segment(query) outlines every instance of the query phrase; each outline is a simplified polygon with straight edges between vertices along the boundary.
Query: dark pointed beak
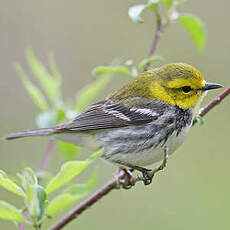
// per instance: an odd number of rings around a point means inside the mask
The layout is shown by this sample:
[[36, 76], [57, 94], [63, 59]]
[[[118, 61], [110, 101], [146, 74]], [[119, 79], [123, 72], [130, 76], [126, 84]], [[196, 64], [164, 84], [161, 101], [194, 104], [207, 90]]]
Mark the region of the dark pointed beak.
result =
[[206, 82], [205, 85], [200, 89], [203, 91], [214, 89], [222, 88], [223, 86], [219, 84], [215, 83]]

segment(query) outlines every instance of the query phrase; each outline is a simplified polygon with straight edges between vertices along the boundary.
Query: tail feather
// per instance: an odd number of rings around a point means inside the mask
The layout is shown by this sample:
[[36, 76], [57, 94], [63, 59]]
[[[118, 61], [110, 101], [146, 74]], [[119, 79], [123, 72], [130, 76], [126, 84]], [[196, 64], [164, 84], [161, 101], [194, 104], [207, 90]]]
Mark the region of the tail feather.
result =
[[9, 140], [25, 137], [34, 136], [39, 136], [50, 135], [54, 133], [55, 131], [55, 129], [53, 128], [40, 128], [42, 129], [37, 129], [26, 131], [19, 132], [10, 134], [8, 136], [4, 137], [4, 139]]

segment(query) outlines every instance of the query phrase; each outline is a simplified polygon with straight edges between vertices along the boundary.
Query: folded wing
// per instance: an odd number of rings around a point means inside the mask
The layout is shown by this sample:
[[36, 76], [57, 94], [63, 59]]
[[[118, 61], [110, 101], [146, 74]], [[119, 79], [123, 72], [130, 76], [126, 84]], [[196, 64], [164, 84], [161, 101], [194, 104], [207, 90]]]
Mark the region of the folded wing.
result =
[[56, 132], [71, 132], [93, 130], [98, 129], [115, 128], [128, 126], [133, 125], [143, 125], [151, 122], [157, 119], [159, 115], [155, 112], [150, 109], [144, 108], [139, 108], [135, 106], [131, 107], [126, 106], [122, 103], [118, 103], [111, 100], [112, 99], [107, 99], [92, 105], [86, 109], [86, 111], [77, 116], [73, 121], [64, 125], [57, 127]]

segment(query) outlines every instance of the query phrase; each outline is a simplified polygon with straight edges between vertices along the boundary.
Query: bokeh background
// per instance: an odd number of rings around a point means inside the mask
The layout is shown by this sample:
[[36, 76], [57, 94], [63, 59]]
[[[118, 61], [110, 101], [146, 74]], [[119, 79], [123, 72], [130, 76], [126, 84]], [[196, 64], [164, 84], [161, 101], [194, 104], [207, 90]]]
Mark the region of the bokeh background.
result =
[[[35, 127], [35, 117], [38, 111], [24, 89], [13, 67], [13, 63], [19, 63], [26, 67], [25, 54], [25, 49], [31, 47], [39, 58], [45, 63], [49, 51], [53, 52], [64, 79], [64, 98], [70, 98], [86, 84], [93, 80], [91, 71], [96, 65], [110, 64], [115, 57], [126, 59], [133, 58], [136, 62], [147, 55], [154, 30], [151, 16], [146, 16], [144, 25], [134, 24], [129, 18], [127, 12], [130, 6], [144, 1], [102, 0], [93, 1], [33, 0], [6, 1], [0, 0], [0, 68], [0, 135], [2, 136], [13, 131], [27, 129]], [[114, 191], [65, 228], [67, 229], [98, 229], [102, 230], [129, 229], [187, 230], [202, 229], [230, 229], [229, 211], [230, 201], [230, 166], [229, 135], [230, 113], [230, 97], [206, 116], [204, 125], [194, 127], [185, 143], [174, 155], [170, 157], [167, 169], [156, 176], [152, 185], [146, 187], [140, 184], [130, 191]], [[185, 4], [180, 11], [193, 13], [203, 19], [207, 28], [207, 45], [203, 53], [198, 53], [192, 41], [178, 24], [171, 25], [163, 34], [156, 52], [165, 57], [167, 62], [183, 61], [196, 66], [208, 80], [221, 83], [225, 86], [229, 86], [229, 62], [230, 44], [229, 40], [230, 2], [223, 0], [218, 1], [194, 0]], [[47, 141], [43, 137], [11, 142], [0, 141], [0, 168], [14, 175], [26, 166], [38, 169]], [[113, 175], [116, 168], [99, 160], [94, 165], [99, 167], [99, 179], [94, 189], [98, 188], [102, 185]], [[123, 76], [116, 76], [98, 99], [102, 98], [105, 94], [127, 82], [128, 78]], [[54, 152], [52, 159], [49, 164], [48, 169], [53, 172], [57, 171], [63, 160], [58, 152]], [[16, 205], [21, 205], [14, 196], [0, 188], [0, 200], [5, 199]], [[0, 220], [1, 229], [15, 229], [13, 224]], [[204, 103], [210, 101], [219, 91], [213, 91], [207, 96]], [[49, 221], [49, 225], [55, 222], [55, 218]]]

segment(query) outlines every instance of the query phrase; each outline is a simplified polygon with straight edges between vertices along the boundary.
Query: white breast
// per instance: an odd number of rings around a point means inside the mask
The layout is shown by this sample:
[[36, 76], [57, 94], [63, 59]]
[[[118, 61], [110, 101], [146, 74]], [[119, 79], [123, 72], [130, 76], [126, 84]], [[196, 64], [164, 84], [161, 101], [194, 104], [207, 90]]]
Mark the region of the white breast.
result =
[[175, 131], [168, 139], [163, 146], [159, 144], [155, 149], [154, 147], [145, 151], [129, 153], [119, 153], [112, 155], [111, 158], [106, 159], [112, 162], [116, 161], [127, 162], [132, 165], [139, 166], [145, 166], [150, 165], [163, 159], [164, 157], [164, 147], [167, 146], [168, 148], [169, 154], [171, 154], [183, 143], [185, 138], [187, 135], [190, 128], [191, 127], [186, 127], [181, 130], [181, 131], [177, 137], [177, 135]]

